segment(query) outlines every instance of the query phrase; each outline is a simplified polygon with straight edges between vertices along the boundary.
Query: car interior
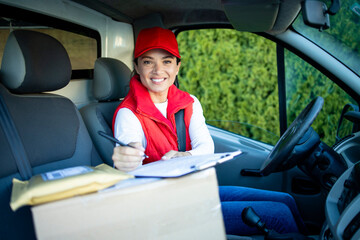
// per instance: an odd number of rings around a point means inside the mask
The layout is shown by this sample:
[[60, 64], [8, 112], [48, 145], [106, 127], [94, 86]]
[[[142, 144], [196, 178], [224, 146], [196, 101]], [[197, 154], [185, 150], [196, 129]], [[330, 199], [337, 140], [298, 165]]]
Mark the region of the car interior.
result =
[[[360, 171], [359, 158], [360, 148], [359, 115], [360, 87], [360, 50], [357, 43], [360, 39], [360, 34], [354, 29], [360, 22], [360, 3], [356, 1], [324, 0], [196, 0], [171, 1], [155, 0], [146, 1], [104, 0], [0, 0], [0, 217], [0, 239], [36, 239], [30, 207], [24, 207], [13, 213], [9, 205], [13, 178], [27, 180], [37, 174], [73, 166], [106, 164], [113, 166], [112, 155], [115, 144], [99, 134], [100, 131], [112, 136], [112, 124], [114, 111], [129, 91], [129, 83], [133, 68], [133, 52], [136, 38], [141, 29], [157, 26], [172, 30], [177, 37], [182, 56], [182, 67], [189, 71], [179, 73], [179, 88], [198, 96], [204, 109], [208, 127], [215, 144], [215, 153], [241, 150], [244, 154], [215, 167], [219, 185], [243, 186], [289, 193], [294, 197], [312, 239], [360, 239]], [[209, 83], [202, 84], [191, 79], [208, 71], [202, 78], [214, 78], [214, 87], [225, 93], [233, 85], [224, 83], [212, 73], [222, 67], [202, 65], [202, 55], [219, 63], [222, 53], [213, 51], [207, 44], [212, 29], [228, 30], [239, 35], [239, 39], [249, 39], [249, 45], [239, 43], [229, 37], [223, 39], [220, 31], [215, 32], [216, 46], [225, 46], [230, 41], [229, 53], [222, 49], [225, 55], [236, 52], [232, 59], [238, 59], [237, 48], [246, 57], [246, 61], [234, 60], [228, 64], [227, 78], [231, 80], [233, 75], [243, 76], [247, 72], [234, 73], [238, 65], [244, 65], [251, 73], [260, 64], [256, 78], [246, 74], [245, 85], [233, 84], [237, 95], [230, 98], [215, 94]], [[262, 119], [260, 115], [275, 119], [276, 130], [270, 120], [263, 120], [261, 126], [247, 134], [240, 130], [240, 122], [245, 129], [252, 129], [255, 124], [234, 116], [250, 114], [249, 108], [258, 114], [254, 121]], [[272, 235], [262, 229], [263, 234], [254, 236], [240, 236], [226, 235], [227, 239], [307, 239], [293, 236]], [[290, 85], [288, 79], [297, 79], [297, 69], [307, 76], [300, 80], [321, 82], [317, 86], [312, 82]], [[257, 49], [254, 41], [265, 41], [272, 49], [272, 55]], [[260, 81], [269, 73], [273, 74], [275, 91]], [[345, 35], [346, 31], [351, 32], [343, 38], [349, 42], [343, 45], [340, 38], [324, 43], [326, 36]], [[254, 94], [247, 100], [239, 99], [253, 84]], [[217, 119], [206, 112], [220, 106], [224, 111], [215, 110]], [[261, 65], [267, 54], [273, 65]], [[269, 104], [271, 93], [276, 96], [275, 107]], [[257, 221], [254, 215], [246, 217], [249, 225]], [[229, 113], [225, 113], [226, 104], [235, 105]], [[274, 140], [263, 137], [271, 131]], [[330, 83], [330, 87], [322, 83], [323, 79]], [[248, 56], [244, 49], [252, 50]], [[248, 110], [241, 112], [241, 105]], [[199, 46], [204, 49], [199, 55]], [[203, 34], [201, 39], [195, 34]]]

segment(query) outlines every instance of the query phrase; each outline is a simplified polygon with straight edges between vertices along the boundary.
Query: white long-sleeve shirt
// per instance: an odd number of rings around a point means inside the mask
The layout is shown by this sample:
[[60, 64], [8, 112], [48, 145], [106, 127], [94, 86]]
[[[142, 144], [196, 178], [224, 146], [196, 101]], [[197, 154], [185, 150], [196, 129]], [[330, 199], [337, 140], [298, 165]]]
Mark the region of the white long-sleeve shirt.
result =
[[[193, 113], [190, 120], [189, 130], [189, 134], [191, 142], [192, 150], [187, 151], [193, 155], [197, 155], [214, 153], [214, 144], [208, 129], [206, 125], [205, 120], [200, 102], [195, 96], [191, 95], [194, 100], [193, 107]], [[114, 136], [122, 142], [126, 144], [133, 142], [141, 142], [144, 149], [146, 149], [147, 143], [145, 135], [140, 122], [133, 112], [129, 109], [125, 108], [121, 108], [117, 113], [114, 128]], [[163, 103], [157, 103], [155, 105], [163, 115], [166, 119], [167, 113], [167, 101]]]

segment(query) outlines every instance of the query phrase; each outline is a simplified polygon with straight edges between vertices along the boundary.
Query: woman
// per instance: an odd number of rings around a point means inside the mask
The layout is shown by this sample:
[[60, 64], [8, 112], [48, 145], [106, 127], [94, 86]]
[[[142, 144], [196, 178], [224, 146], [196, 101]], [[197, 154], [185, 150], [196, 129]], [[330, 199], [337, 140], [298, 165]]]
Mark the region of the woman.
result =
[[[177, 42], [175, 36], [170, 30], [156, 27], [142, 30], [139, 34], [136, 42], [134, 54], [134, 65], [136, 73], [131, 79], [129, 92], [114, 114], [113, 127], [115, 137], [121, 141], [133, 147], [124, 147], [118, 146], [114, 148], [113, 159], [115, 167], [123, 171], [131, 171], [141, 165], [162, 159], [168, 159], [181, 156], [206, 154], [214, 152], [214, 144], [207, 128], [200, 103], [196, 97], [178, 89], [174, 84], [181, 65]], [[248, 206], [252, 206], [269, 228], [274, 229], [280, 233], [306, 231], [293, 198], [288, 194], [240, 187], [226, 186], [220, 186], [219, 190], [226, 230], [227, 234], [248, 235], [259, 233], [256, 229], [247, 227], [241, 220], [241, 210]], [[184, 117], [186, 132], [186, 152], [178, 151], [175, 115], [180, 109], [184, 109]], [[150, 158], [143, 158], [145, 153]]]

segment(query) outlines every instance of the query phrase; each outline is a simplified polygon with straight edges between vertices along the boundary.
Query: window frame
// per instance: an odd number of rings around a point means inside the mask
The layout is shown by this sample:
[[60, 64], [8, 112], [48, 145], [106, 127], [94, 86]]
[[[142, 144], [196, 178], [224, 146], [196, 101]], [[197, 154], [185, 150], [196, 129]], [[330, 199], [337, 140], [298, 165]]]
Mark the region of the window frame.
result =
[[[280, 47], [283, 49], [282, 59], [285, 63], [285, 49], [291, 52], [310, 65], [326, 76], [326, 77], [332, 81], [343, 90], [351, 97], [355, 100], [358, 106], [360, 106], [360, 96], [352, 89], [345, 84], [336, 76], [330, 72], [324, 67], [297, 49], [283, 41], [278, 39], [271, 35], [266, 33], [260, 33], [258, 34], [274, 42]], [[285, 120], [282, 120], [281, 115], [279, 120], [284, 122], [280, 123], [281, 136], [283, 135], [287, 128], [287, 115], [286, 108], [287, 110], [286, 103], [286, 87], [281, 89], [283, 96], [281, 101], [279, 100], [279, 108], [280, 106], [279, 113], [285, 116]], [[297, 34], [310, 41], [315, 45], [322, 49], [326, 52], [325, 50], [310, 39], [303, 35], [297, 31], [291, 26], [288, 31], [292, 31]], [[283, 79], [279, 79], [280, 75], [278, 73], [278, 86], [282, 80], [285, 85], [285, 80], [286, 82], [285, 74], [283, 75]], [[279, 60], [277, 57], [277, 63], [279, 68]], [[286, 127], [284, 130], [281, 126], [285, 125]], [[278, 90], [280, 95], [280, 85]], [[284, 72], [285, 70], [285, 64], [284, 66]]]
[[[343, 83], [340, 79], [318, 63], [307, 56], [292, 46], [281, 40], [267, 33], [254, 33], [271, 41], [276, 44], [276, 49], [277, 73], [278, 71], [277, 78], [278, 89], [279, 99], [278, 97], [279, 105], [279, 119], [280, 135], [281, 137], [287, 128], [287, 116], [286, 95], [286, 91], [285, 60], [285, 49], [291, 52], [297, 56], [301, 59], [309, 64], [323, 74], [353, 98], [360, 107], [360, 96], [354, 91], [349, 87]], [[228, 24], [199, 24], [201, 25], [196, 25], [176, 28], [172, 29], [176, 36], [183, 31], [193, 30], [210, 29], [218, 28], [229, 29], [234, 29], [232, 25]], [[304, 36], [300, 33], [295, 30], [294, 28], [290, 27], [289, 30], [294, 32], [307, 39], [312, 42], [312, 41]], [[318, 46], [314, 41], [313, 43]]]
[[[175, 28], [171, 29], [174, 33], [176, 37], [180, 32], [185, 31], [193, 30], [214, 29], [231, 29], [235, 31], [238, 31], [230, 24], [226, 24], [220, 23], [222, 24], [201, 24], [189, 26]], [[286, 95], [283, 95], [284, 99], [282, 102], [279, 97], [279, 103], [278, 101], [279, 107], [279, 117], [280, 136], [284, 133], [280, 131], [283, 125], [285, 128], [283, 131], [285, 132], [287, 128], [286, 101]], [[252, 32], [252, 33], [265, 38], [273, 42], [275, 45], [277, 50], [279, 44], [272, 38], [268, 37], [272, 35], [270, 35], [263, 33], [258, 33]], [[280, 98], [279, 79], [279, 74], [277, 74], [277, 82], [278, 86], [279, 96]], [[278, 63], [278, 57], [277, 51], [276, 53], [277, 66], [277, 70], [279, 68]], [[253, 140], [267, 144], [271, 144], [269, 143], [263, 142], [259, 140], [253, 139], [251, 140]], [[221, 130], [226, 131], [230, 133], [237, 134], [235, 133], [221, 128]], [[285, 84], [285, 75], [284, 73], [283, 80], [282, 79], [284, 86]], [[285, 112], [285, 116], [280, 111], [283, 108]], [[241, 135], [243, 137], [251, 139], [249, 137]], [[285, 92], [285, 87], [284, 89], [284, 94]], [[216, 128], [218, 127], [214, 126], [212, 126]]]
[[[301, 52], [292, 46], [281, 40], [276, 38], [273, 36], [269, 34], [263, 33], [259, 33], [259, 35], [263, 36], [274, 42], [279, 45], [296, 55], [303, 60], [318, 70], [336, 84], [348, 94], [356, 101], [359, 106], [360, 102], [360, 97], [356, 92], [341, 81], [340, 80], [340, 79], [318, 63]], [[290, 27], [288, 31], [291, 31], [310, 41], [311, 42], [315, 45], [322, 49], [326, 52], [327, 51], [323, 49], [310, 39], [295, 30], [294, 28]]]

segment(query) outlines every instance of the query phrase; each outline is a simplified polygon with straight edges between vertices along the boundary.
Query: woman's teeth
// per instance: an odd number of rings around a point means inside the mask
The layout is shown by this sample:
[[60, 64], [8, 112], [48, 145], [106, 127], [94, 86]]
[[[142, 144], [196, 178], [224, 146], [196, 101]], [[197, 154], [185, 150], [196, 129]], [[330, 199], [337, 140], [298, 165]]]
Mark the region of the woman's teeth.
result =
[[152, 78], [151, 80], [155, 82], [160, 82], [166, 80], [164, 78], [158, 79], [156, 79]]

